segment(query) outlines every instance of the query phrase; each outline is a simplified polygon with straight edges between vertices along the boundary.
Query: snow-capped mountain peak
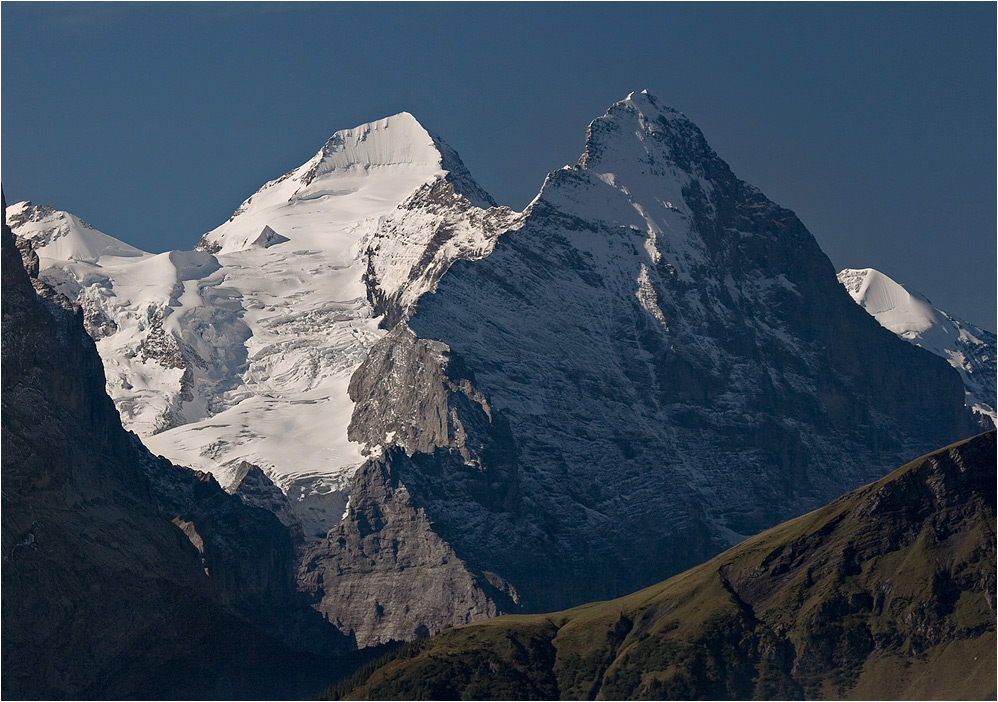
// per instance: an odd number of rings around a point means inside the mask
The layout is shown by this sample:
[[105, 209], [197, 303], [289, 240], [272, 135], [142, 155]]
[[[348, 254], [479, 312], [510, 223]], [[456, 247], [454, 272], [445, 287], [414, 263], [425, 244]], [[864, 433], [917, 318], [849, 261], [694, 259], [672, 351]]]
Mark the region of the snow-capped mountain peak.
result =
[[6, 212], [14, 233], [33, 240], [41, 257], [40, 276], [82, 305], [105, 365], [108, 388], [127, 428], [135, 431], [152, 450], [182, 464], [213, 472], [222, 485], [231, 486], [243, 460], [258, 466], [293, 499], [309, 537], [324, 531], [344, 513], [346, 482], [365, 458], [346, 434], [353, 405], [346, 390], [352, 372], [384, 331], [385, 314], [403, 317], [423, 292], [432, 289], [454, 259], [484, 256], [516, 214], [495, 204], [471, 177], [456, 152], [406, 112], [335, 133], [313, 157], [294, 170], [260, 187], [225, 223], [203, 236], [195, 251], [148, 254], [102, 234], [68, 214], [18, 203]]
[[[406, 637], [431, 617], [448, 625], [525, 605], [546, 611], [638, 587], [753, 532], [879, 474], [915, 448], [957, 438], [971, 428], [959, 378], [944, 361], [909, 346], [878, 326], [844, 294], [829, 261], [798, 218], [737, 178], [690, 121], [646, 92], [632, 93], [592, 122], [581, 162], [549, 174], [539, 195], [483, 256], [455, 263], [414, 305], [401, 298], [403, 321], [375, 344], [350, 381], [356, 405], [349, 432], [369, 446], [370, 462], [356, 474], [349, 511], [306, 566], [310, 591], [324, 593], [319, 608], [364, 642]], [[430, 543], [431, 538], [446, 539], [467, 569], [463, 575], [445, 571], [456, 557], [379, 551], [382, 544]], [[385, 234], [392, 248], [447, 193], [441, 192]], [[398, 592], [402, 582], [412, 588], [402, 607]], [[374, 262], [374, 278], [390, 282]]]
[[918, 292], [909, 290], [876, 269], [867, 268], [863, 269], [845, 269], [837, 275], [852, 297], [884, 326], [904, 338], [911, 340], [941, 323], [942, 319], [941, 314], [931, 305], [930, 301]]
[[[346, 224], [385, 215], [420, 186], [444, 179], [453, 183], [457, 191], [474, 205], [485, 208], [496, 205], [490, 196], [475, 183], [454, 149], [429, 132], [407, 111], [392, 116], [335, 133], [311, 159], [283, 176], [267, 183], [240, 205], [228, 221], [202, 238], [197, 247], [218, 254], [288, 242], [289, 247], [355, 253], [341, 235]], [[261, 238], [267, 228], [272, 233]]]
[[637, 110], [647, 119], [657, 119], [661, 117], [668, 119], [679, 119], [689, 122], [685, 115], [668, 105], [657, 96], [646, 89], [629, 93], [625, 98], [609, 108], [611, 112], [618, 105], [625, 105]]
[[992, 426], [998, 421], [996, 413], [996, 338], [994, 334], [937, 308], [923, 295], [907, 288], [876, 269], [845, 269], [838, 273], [838, 278], [854, 300], [876, 319], [882, 326], [908, 341], [947, 359], [961, 374], [966, 388], [968, 406], [976, 413], [990, 419]]
[[125, 422], [154, 453], [210, 472], [228, 489], [237, 489], [252, 463], [281, 489], [291, 508], [255, 474], [269, 507], [317, 543], [300, 572], [319, 609], [360, 642], [377, 642], [522, 607], [551, 610], [636, 589], [703, 559], [732, 542], [878, 474], [906, 453], [956, 440], [971, 429], [960, 380], [946, 363], [893, 337], [846, 297], [828, 260], [798, 218], [734, 176], [690, 121], [646, 92], [631, 93], [592, 123], [580, 163], [551, 173], [527, 212], [492, 206], [450, 148], [405, 113], [337, 133], [301, 166], [261, 187], [224, 223], [204, 237], [198, 251], [81, 261], [46, 259], [38, 277], [76, 286], [78, 302], [90, 301], [109, 390]]
[[623, 171], [633, 176], [662, 173], [667, 164], [690, 173], [698, 161], [714, 155], [700, 131], [687, 117], [647, 91], [629, 93], [627, 97], [613, 104], [606, 113], [592, 122], [587, 132], [586, 147], [578, 165], [583, 168], [614, 172]]
[[103, 256], [124, 257], [142, 257], [150, 254], [97, 230], [93, 226], [74, 215], [45, 205], [23, 201], [10, 205], [7, 209], [7, 218], [12, 228], [16, 228], [20, 237], [30, 240], [39, 257], [64, 261], [73, 261], [94, 263]]
[[[536, 214], [582, 213], [589, 222], [602, 222], [604, 232], [619, 232], [625, 239], [638, 231], [644, 238], [645, 266], [649, 272], [658, 266], [671, 277], [691, 283], [692, 271], [709, 258], [708, 244], [690, 224], [698, 207], [710, 207], [705, 197], [721, 182], [735, 182], [726, 164], [717, 157], [695, 124], [647, 91], [629, 93], [588, 126], [585, 149], [577, 164], [550, 173], [529, 211]], [[603, 233], [585, 246], [588, 252], [597, 258], [607, 253]], [[650, 313], [661, 325], [661, 313], [648, 295], [637, 294]], [[639, 290], [646, 290], [647, 271], [632, 277]], [[612, 253], [608, 265], [620, 260]]]
[[[402, 112], [387, 118], [335, 133], [309, 163], [301, 182], [309, 185], [314, 180], [333, 173], [341, 174], [387, 167], [408, 167], [427, 170], [427, 183], [436, 177], [445, 176], [454, 183], [457, 190], [476, 206], [487, 207], [496, 205], [491, 197], [475, 183], [455, 150], [435, 134], [429, 131], [409, 112]], [[308, 197], [306, 192], [299, 197]]]
[[397, 165], [429, 166], [434, 169], [440, 166], [440, 155], [427, 131], [409, 112], [402, 112], [380, 120], [337, 132], [328, 140], [317, 155], [317, 170], [315, 175], [339, 169], [364, 168]]

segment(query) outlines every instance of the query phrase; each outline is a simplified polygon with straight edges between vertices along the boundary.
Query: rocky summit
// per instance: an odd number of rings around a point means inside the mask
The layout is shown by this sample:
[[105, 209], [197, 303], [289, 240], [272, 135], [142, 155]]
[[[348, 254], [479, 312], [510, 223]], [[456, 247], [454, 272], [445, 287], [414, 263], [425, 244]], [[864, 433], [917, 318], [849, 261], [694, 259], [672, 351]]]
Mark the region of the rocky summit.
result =
[[[550, 610], [635, 590], [704, 560], [748, 535], [821, 504], [921, 453], [975, 432], [958, 374], [941, 359], [905, 343], [861, 310], [837, 281], [834, 269], [798, 218], [734, 176], [691, 121], [648, 93], [633, 93], [591, 124], [580, 163], [549, 174], [539, 195], [485, 257], [455, 261], [430, 294], [385, 319], [399, 319], [373, 347], [350, 380], [354, 411], [348, 434], [371, 455], [354, 476], [347, 515], [306, 558], [301, 582], [316, 593], [319, 609], [366, 643], [415, 636], [418, 632], [502, 612]], [[450, 575], [399, 599], [398, 584], [446, 572]], [[416, 554], [413, 543], [434, 544]]]

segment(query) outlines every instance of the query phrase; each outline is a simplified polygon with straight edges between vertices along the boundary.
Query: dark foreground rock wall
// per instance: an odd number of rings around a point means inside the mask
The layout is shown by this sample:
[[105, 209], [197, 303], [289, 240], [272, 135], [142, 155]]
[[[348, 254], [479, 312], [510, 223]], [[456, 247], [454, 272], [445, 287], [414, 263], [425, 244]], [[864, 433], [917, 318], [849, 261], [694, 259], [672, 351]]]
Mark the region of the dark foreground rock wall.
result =
[[103, 369], [92, 339], [85, 332], [81, 313], [27, 273], [38, 269], [29, 247], [19, 252], [5, 223], [2, 236], [2, 695], [7, 699], [118, 698], [258, 698], [306, 695], [320, 689], [331, 655], [345, 648], [345, 639], [300, 600], [294, 582], [295, 562], [291, 535], [271, 512], [246, 506], [239, 497], [226, 494], [210, 476], [177, 467], [150, 455], [137, 438], [122, 429], [117, 411], [105, 392]]

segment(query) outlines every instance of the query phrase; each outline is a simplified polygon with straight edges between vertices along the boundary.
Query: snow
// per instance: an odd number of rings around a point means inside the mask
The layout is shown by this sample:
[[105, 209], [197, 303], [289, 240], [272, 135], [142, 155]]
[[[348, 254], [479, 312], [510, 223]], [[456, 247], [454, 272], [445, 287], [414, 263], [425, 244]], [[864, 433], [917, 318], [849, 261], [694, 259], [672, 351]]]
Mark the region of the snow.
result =
[[205, 241], [220, 248], [222, 254], [245, 249], [267, 227], [289, 240], [277, 246], [322, 250], [340, 265], [349, 265], [356, 256], [355, 246], [365, 229], [370, 229], [377, 217], [387, 214], [420, 186], [445, 175], [441, 155], [428, 132], [407, 112], [334, 134], [316, 155], [300, 167], [265, 185], [240, 206], [231, 219], [206, 235]]
[[943, 318], [925, 298], [917, 293], [913, 294], [887, 276], [874, 269], [852, 270], [848, 269], [839, 273], [840, 280], [847, 288], [851, 296], [884, 326], [900, 336], [912, 340], [943, 325]]
[[649, 279], [648, 268], [645, 264], [641, 264], [640, 271], [637, 281], [639, 286], [636, 294], [643, 308], [651, 314], [660, 324], [665, 332], [669, 330], [667, 321], [657, 302], [657, 294]]
[[[674, 155], [674, 150], [697, 145], [695, 126], [644, 92], [633, 93], [594, 122], [580, 164], [551, 173], [524, 215], [493, 207], [446, 148], [406, 113], [337, 133], [309, 161], [260, 188], [192, 251], [150, 255], [96, 232], [66, 214], [18, 204], [7, 210], [17, 232], [45, 244], [68, 239], [42, 259], [42, 275], [89, 309], [112, 396], [124, 421], [153, 451], [183, 464], [210, 471], [227, 487], [243, 459], [260, 466], [287, 495], [309, 538], [322, 533], [348, 511], [350, 478], [366, 456], [346, 432], [355, 406], [347, 395], [350, 377], [382, 334], [363, 276], [372, 272], [381, 294], [404, 311], [417, 310], [406, 322], [419, 338], [442, 341], [474, 367], [474, 385], [509, 424], [517, 445], [518, 491], [525, 501], [515, 523], [505, 522], [502, 510], [465, 520], [459, 507], [456, 531], [473, 536], [487, 522], [515, 547], [512, 528], [550, 534], [592, 552], [630, 550], [641, 525], [704, 524], [719, 546], [756, 530], [790, 510], [811, 506], [818, 489], [787, 495], [776, 461], [787, 460], [779, 437], [811, 437], [812, 465], [843, 465], [841, 457], [862, 446], [842, 444], [819, 411], [808, 417], [807, 408], [819, 405], [817, 358], [792, 315], [802, 294], [778, 267], [752, 261], [745, 269], [719, 262], [692, 220], [710, 214], [711, 198], [689, 198], [688, 192], [726, 195], [703, 172], [723, 173], [710, 152]], [[723, 232], [723, 241], [733, 247], [767, 236], [755, 227]], [[812, 478], [826, 493], [844, 476], [858, 483], [860, 468]], [[365, 454], [372, 456], [404, 440], [386, 428]], [[880, 313], [899, 313], [901, 292], [887, 291]], [[482, 258], [442, 276], [453, 260]], [[926, 310], [908, 303], [915, 330]]]
[[[300, 167], [260, 188], [224, 223], [203, 237], [196, 251], [148, 254], [95, 230], [68, 213], [18, 202], [6, 211], [15, 232], [40, 244], [41, 276], [117, 325], [98, 341], [110, 392], [128, 429], [135, 431], [152, 451], [180, 464], [212, 472], [224, 487], [231, 483], [241, 460], [257, 464], [291, 499], [310, 534], [322, 533], [344, 513], [350, 476], [366, 458], [346, 434], [353, 408], [347, 392], [350, 376], [381, 335], [362, 277], [369, 267], [368, 248], [377, 239], [376, 265], [386, 295], [408, 282], [410, 272], [438, 227], [441, 216], [398, 208], [449, 173], [443, 164], [460, 169], [459, 178], [468, 178], [457, 156], [406, 112], [334, 134], [316, 155]], [[490, 248], [465, 223], [433, 259], [438, 269], [451, 255], [484, 255]], [[411, 302], [436, 281], [418, 281], [406, 292]], [[394, 235], [397, 222], [408, 217], [405, 237]]]
[[[825, 385], [841, 383], [828, 372], [826, 348], [816, 343], [806, 304], [821, 304], [829, 281], [814, 286], [802, 273], [823, 260], [809, 236], [781, 229], [787, 213], [732, 176], [689, 121], [646, 94], [631, 94], [590, 125], [585, 153], [578, 163], [550, 173], [518, 230], [501, 236], [490, 254], [472, 265], [456, 265], [440, 281], [436, 294], [422, 297], [408, 325], [418, 338], [441, 341], [474, 370], [474, 386], [509, 423], [517, 445], [524, 521], [510, 526], [511, 532], [541, 515], [555, 515], [559, 538], [607, 551], [633, 548], [633, 535], [625, 529], [585, 527], [600, 514], [648, 514], [651, 520], [693, 521], [700, 512], [719, 544], [761, 527], [774, 507], [797, 499], [792, 509], [811, 507], [819, 495], [834, 494], [847, 474], [854, 485], [868, 479], [871, 462], [855, 463], [833, 476], [806, 469], [811, 486], [781, 484], [787, 465], [843, 465], [842, 455], [870, 455], [867, 428], [859, 427], [847, 450], [823, 408]], [[475, 533], [469, 521], [461, 522], [460, 534]], [[834, 312], [861, 314], [847, 305]], [[717, 206], [730, 205], [735, 212], [717, 212]], [[792, 440], [806, 447], [798, 456]], [[834, 323], [821, 331], [834, 336]]]
[[107, 256], [122, 257], [141, 257], [149, 255], [136, 248], [96, 230], [92, 226], [70, 213], [53, 211], [49, 208], [35, 207], [30, 202], [24, 201], [8, 206], [6, 214], [9, 221], [27, 218], [18, 228], [18, 234], [22, 237], [32, 240], [36, 253], [42, 258], [63, 261], [96, 262], [99, 258]]
[[996, 422], [995, 373], [996, 364], [995, 335], [934, 307], [926, 297], [901, 285], [875, 268], [845, 269], [838, 273], [838, 280], [845, 286], [851, 297], [876, 319], [882, 326], [908, 341], [948, 360], [961, 374], [968, 393], [967, 404], [974, 411]]

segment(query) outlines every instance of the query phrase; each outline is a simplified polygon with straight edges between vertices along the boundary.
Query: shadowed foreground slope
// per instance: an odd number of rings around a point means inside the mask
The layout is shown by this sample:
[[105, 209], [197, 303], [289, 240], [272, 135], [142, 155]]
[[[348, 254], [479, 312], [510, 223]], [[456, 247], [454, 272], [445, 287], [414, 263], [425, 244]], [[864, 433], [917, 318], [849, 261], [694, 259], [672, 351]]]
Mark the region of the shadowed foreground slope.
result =
[[83, 314], [37, 279], [38, 258], [29, 248], [20, 253], [6, 223], [0, 233], [2, 261], [2, 613], [2, 696], [6, 699], [260, 699], [311, 694], [323, 688], [333, 655], [344, 651], [348, 642], [301, 601], [295, 588], [292, 537], [273, 514], [225, 493], [210, 476], [178, 467], [153, 456], [121, 426], [118, 413], [105, 391], [105, 376], [95, 345], [84, 329]]
[[419, 643], [409, 644], [341, 685], [335, 692], [347, 699], [716, 699], [729, 698], [982, 699], [995, 697], [995, 431], [931, 453], [822, 508], [753, 537], [702, 565], [632, 595], [548, 615], [511, 616], [451, 629]]

